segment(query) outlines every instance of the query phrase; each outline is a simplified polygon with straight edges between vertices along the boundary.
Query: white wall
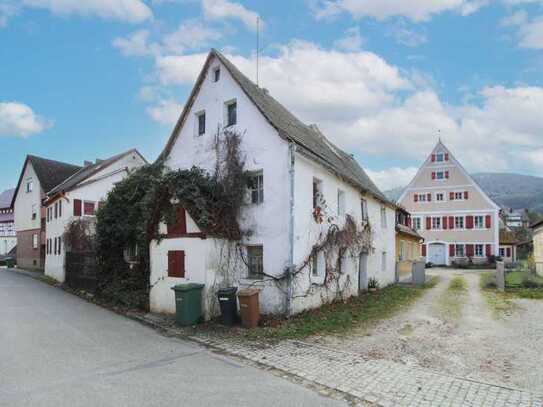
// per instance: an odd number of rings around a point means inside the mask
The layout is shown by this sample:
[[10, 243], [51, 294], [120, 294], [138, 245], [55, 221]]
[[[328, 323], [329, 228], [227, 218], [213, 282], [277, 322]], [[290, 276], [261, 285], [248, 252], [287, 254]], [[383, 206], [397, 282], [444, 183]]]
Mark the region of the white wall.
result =
[[[346, 218], [337, 214], [338, 202], [338, 188], [345, 193], [345, 207], [346, 213], [352, 216], [359, 226], [361, 222], [361, 200], [362, 196], [359, 190], [341, 180], [316, 163], [296, 153], [295, 170], [295, 212], [294, 263], [298, 265], [303, 264], [307, 259], [313, 247], [319, 240], [319, 236], [325, 234], [329, 226], [326, 222], [317, 225], [313, 217], [313, 178], [319, 179], [322, 183], [322, 192], [327, 205], [326, 215], [334, 218], [332, 222], [342, 227]], [[375, 277], [383, 286], [394, 282], [395, 272], [395, 210], [390, 207], [386, 207], [386, 228], [382, 228], [380, 214], [382, 204], [371, 196], [366, 194], [369, 223], [373, 231], [373, 243], [374, 249], [368, 254], [368, 278]], [[324, 276], [306, 276], [310, 272], [308, 267], [305, 274], [296, 282], [294, 296], [301, 296], [294, 301], [292, 311], [296, 313], [305, 309], [319, 306], [323, 300], [327, 301], [334, 299], [334, 292], [323, 288], [314, 288], [311, 295], [304, 296], [308, 291], [310, 281], [316, 284], [322, 284]], [[351, 282], [344, 293], [344, 297], [358, 295], [358, 270], [359, 264], [358, 253], [354, 256], [348, 252], [343, 265], [344, 278], [339, 282], [343, 288], [347, 275]], [[381, 258], [383, 250], [387, 252], [385, 270], [381, 272]]]
[[[141, 157], [137, 154], [130, 154], [98, 172], [94, 175], [80, 184], [81, 186], [67, 192], [63, 198], [59, 198], [62, 200], [62, 216], [46, 222], [46, 239], [53, 239], [60, 236], [62, 241], [60, 254], [54, 254], [54, 242], [51, 255], [46, 253], [45, 262], [45, 274], [61, 282], [65, 282], [65, 245], [62, 239], [66, 227], [74, 218], [73, 213], [74, 207], [73, 203], [75, 199], [81, 200], [83, 206], [85, 201], [91, 201], [95, 203], [95, 209], [96, 211], [98, 202], [106, 199], [107, 195], [116, 184], [126, 177], [129, 173], [124, 169], [132, 170], [145, 164]], [[48, 207], [53, 208], [53, 217], [54, 215], [54, 201], [48, 203]], [[82, 216], [84, 216], [83, 211], [82, 207]]]
[[[41, 228], [41, 201], [43, 194], [40, 183], [31, 163], [28, 162], [21, 180], [21, 184], [18, 189], [14, 207], [15, 219], [15, 228], [17, 232]], [[32, 180], [33, 184], [33, 190], [30, 192], [26, 192], [26, 185], [28, 180]], [[32, 217], [32, 207], [34, 204], [36, 208], [37, 216], [33, 221]]]

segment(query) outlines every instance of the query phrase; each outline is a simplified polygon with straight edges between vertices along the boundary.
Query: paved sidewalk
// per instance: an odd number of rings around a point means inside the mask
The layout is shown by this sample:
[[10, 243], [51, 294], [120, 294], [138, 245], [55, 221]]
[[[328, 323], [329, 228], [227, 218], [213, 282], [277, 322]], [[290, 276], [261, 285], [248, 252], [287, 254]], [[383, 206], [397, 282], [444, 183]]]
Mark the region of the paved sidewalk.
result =
[[287, 341], [271, 346], [250, 346], [245, 343], [224, 342], [199, 336], [191, 338], [207, 345], [250, 360], [266, 366], [278, 369], [316, 383], [342, 392], [368, 402], [383, 406], [543, 406], [543, 398], [526, 391], [442, 374], [428, 370], [404, 365], [384, 360], [366, 360], [357, 355], [296, 341]]

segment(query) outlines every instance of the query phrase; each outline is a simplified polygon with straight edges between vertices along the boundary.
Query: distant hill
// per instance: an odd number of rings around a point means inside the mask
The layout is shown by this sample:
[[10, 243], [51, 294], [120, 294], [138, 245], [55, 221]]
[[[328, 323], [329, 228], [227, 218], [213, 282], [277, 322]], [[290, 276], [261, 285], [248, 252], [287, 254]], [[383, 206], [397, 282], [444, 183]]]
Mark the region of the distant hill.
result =
[[[476, 173], [471, 175], [484, 191], [501, 207], [510, 207], [514, 209], [521, 209], [526, 208], [534, 212], [543, 213], [543, 178], [539, 177], [508, 173]], [[387, 197], [392, 200], [398, 200], [405, 187], [399, 187], [384, 192]]]

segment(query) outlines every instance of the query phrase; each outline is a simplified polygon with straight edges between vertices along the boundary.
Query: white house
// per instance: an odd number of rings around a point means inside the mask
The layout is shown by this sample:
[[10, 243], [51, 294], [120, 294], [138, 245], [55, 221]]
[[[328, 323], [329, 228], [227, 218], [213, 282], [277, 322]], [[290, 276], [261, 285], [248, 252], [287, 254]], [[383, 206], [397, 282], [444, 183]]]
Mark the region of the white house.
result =
[[[195, 165], [212, 173], [216, 162], [214, 141], [226, 128], [242, 135], [241, 148], [251, 175], [247, 193], [247, 204], [242, 209], [240, 228], [252, 231], [239, 242], [229, 242], [206, 235], [190, 214], [180, 209], [177, 226], [164, 240], [151, 242], [151, 274], [150, 309], [155, 312], [171, 313], [175, 311], [174, 294], [170, 287], [183, 282], [204, 283], [204, 309], [207, 318], [217, 312], [213, 304], [217, 288], [224, 285], [260, 288], [260, 306], [263, 313], [280, 313], [293, 314], [322, 304], [340, 296], [344, 298], [354, 295], [367, 287], [369, 279], [373, 277], [383, 286], [395, 280], [395, 205], [388, 201], [353, 158], [335, 146], [313, 125], [305, 125], [271, 96], [268, 91], [255, 85], [218, 51], [212, 49], [161, 157], [169, 169], [188, 169]], [[316, 250], [329, 231], [344, 228], [348, 219], [353, 219], [357, 230], [371, 230], [369, 248], [358, 252], [346, 251], [338, 263], [337, 253]], [[162, 232], [167, 233], [166, 225], [162, 225]]]
[[60, 282], [65, 282], [65, 248], [63, 237], [66, 227], [72, 220], [81, 217], [94, 216], [96, 210], [100, 201], [104, 200], [111, 189], [132, 171], [146, 163], [144, 158], [137, 150], [133, 149], [104, 160], [97, 160], [94, 164], [87, 162], [85, 166], [66, 180], [49, 191], [45, 203], [46, 236], [45, 243], [45, 274]]
[[15, 190], [16, 189], [8, 189], [1, 193], [0, 194], [0, 256], [6, 255], [16, 246], [17, 242], [14, 220], [14, 212], [11, 204]]

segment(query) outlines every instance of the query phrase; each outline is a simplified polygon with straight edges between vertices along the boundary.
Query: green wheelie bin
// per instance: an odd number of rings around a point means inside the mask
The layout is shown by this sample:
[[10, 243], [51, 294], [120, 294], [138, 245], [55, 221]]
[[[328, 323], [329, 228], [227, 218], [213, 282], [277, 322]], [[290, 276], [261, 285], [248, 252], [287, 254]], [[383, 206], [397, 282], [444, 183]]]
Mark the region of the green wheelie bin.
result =
[[196, 324], [201, 319], [202, 313], [202, 289], [204, 288], [204, 284], [189, 283], [185, 284], [180, 284], [171, 288], [175, 291], [176, 311], [176, 323], [181, 326], [188, 326]]

